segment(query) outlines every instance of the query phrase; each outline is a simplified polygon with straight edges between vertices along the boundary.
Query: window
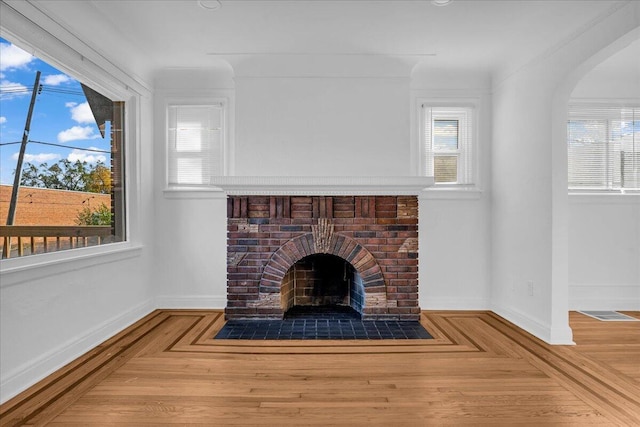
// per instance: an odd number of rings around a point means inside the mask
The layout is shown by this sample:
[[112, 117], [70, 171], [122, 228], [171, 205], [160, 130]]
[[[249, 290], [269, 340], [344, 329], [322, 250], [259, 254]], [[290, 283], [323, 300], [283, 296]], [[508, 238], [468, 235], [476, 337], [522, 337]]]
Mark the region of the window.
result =
[[473, 184], [472, 140], [473, 130], [473, 107], [436, 107], [423, 105], [423, 132], [424, 172], [428, 177], [433, 175], [436, 185], [454, 184], [458, 185]]
[[0, 38], [3, 54], [0, 60], [3, 72], [3, 80], [0, 86], [1, 127], [0, 132], [0, 195], [3, 202], [0, 208], [3, 223], [2, 232], [2, 259], [126, 241], [125, 217], [125, 102], [105, 95], [5, 40]]
[[224, 129], [226, 103], [220, 102], [207, 105], [169, 105], [167, 113], [168, 119], [168, 186], [173, 187], [185, 187], [209, 186], [211, 177], [224, 175], [225, 170], [224, 157], [225, 138]]
[[568, 184], [570, 190], [598, 190], [619, 191], [640, 189], [640, 108], [632, 107], [571, 105], [570, 109], [567, 133], [568, 137]]

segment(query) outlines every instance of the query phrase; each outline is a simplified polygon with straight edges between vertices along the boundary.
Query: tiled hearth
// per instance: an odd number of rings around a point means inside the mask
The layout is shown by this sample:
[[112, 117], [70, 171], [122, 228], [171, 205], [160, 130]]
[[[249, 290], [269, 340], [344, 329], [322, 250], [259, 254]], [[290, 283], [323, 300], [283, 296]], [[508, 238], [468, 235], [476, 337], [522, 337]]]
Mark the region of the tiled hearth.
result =
[[366, 320], [379, 319], [417, 320], [420, 312], [418, 304], [418, 201], [416, 196], [281, 196], [257, 196], [232, 196], [228, 198], [228, 286], [226, 314], [228, 319], [256, 318], [267, 319], [282, 319], [286, 311], [294, 306], [335, 304], [350, 306]]
[[219, 332], [214, 339], [284, 340], [320, 340], [324, 339], [341, 340], [366, 339], [370, 340], [387, 339], [431, 339], [432, 337], [418, 321], [383, 320], [373, 321], [361, 321], [359, 314], [349, 307], [330, 307], [324, 306], [314, 307], [298, 306], [288, 312], [284, 320], [229, 320]]

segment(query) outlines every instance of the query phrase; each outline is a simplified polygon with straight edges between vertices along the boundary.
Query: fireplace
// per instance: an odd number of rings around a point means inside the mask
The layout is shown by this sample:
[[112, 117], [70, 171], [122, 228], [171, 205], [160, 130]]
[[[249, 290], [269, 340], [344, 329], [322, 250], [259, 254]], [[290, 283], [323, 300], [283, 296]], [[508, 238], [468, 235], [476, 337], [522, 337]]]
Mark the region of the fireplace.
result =
[[420, 312], [418, 304], [418, 201], [416, 196], [257, 196], [232, 196], [228, 198], [228, 234], [227, 255], [228, 268], [226, 317], [230, 319], [247, 318], [283, 318], [287, 310], [297, 306], [350, 306], [365, 319], [417, 320]]

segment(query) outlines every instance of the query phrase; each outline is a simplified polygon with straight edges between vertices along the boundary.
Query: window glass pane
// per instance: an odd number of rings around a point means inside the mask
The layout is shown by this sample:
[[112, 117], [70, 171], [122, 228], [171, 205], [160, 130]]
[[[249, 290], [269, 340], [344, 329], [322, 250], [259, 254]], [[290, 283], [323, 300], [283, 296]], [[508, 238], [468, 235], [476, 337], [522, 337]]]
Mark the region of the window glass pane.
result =
[[177, 158], [177, 171], [176, 182], [183, 184], [190, 184], [192, 185], [203, 184], [203, 162], [201, 158]]
[[569, 124], [568, 134], [569, 138], [568, 154], [569, 162], [568, 166], [569, 176], [569, 186], [574, 187], [606, 187], [609, 175], [608, 164], [608, 157], [609, 153], [607, 141], [608, 126], [606, 120], [571, 120]]
[[621, 188], [640, 188], [640, 121], [634, 119], [633, 115], [629, 114], [628, 120], [621, 121], [620, 126], [620, 184]]
[[458, 120], [447, 120], [437, 119], [433, 121], [433, 144], [434, 150], [458, 150], [458, 136], [459, 124]]
[[453, 155], [451, 156], [434, 156], [434, 175], [436, 183], [453, 183], [457, 182], [458, 160], [458, 156]]
[[[207, 132], [200, 129], [195, 128], [183, 128], [181, 127], [176, 130], [176, 140], [175, 149], [179, 152], [198, 152], [203, 150], [203, 135]], [[204, 135], [204, 139], [206, 140], [206, 135]]]

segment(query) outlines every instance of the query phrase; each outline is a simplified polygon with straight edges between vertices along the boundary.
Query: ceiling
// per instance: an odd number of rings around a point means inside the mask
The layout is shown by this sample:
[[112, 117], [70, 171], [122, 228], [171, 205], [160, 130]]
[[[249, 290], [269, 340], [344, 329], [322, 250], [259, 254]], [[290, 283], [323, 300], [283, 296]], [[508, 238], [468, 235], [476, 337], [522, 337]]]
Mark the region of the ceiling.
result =
[[146, 71], [170, 67], [210, 67], [222, 60], [230, 62], [238, 58], [263, 56], [392, 57], [416, 63], [426, 63], [438, 69], [470, 69], [493, 72], [519, 66], [561, 43], [572, 39], [626, 2], [610, 0], [553, 0], [455, 0], [446, 6], [435, 6], [430, 0], [392, 1], [343, 0], [299, 0], [279, 1], [257, 0], [221, 0], [219, 10], [208, 10], [200, 6], [198, 0], [93, 0], [81, 2], [74, 0], [37, 0], [32, 3], [66, 27], [77, 37], [106, 56]]

